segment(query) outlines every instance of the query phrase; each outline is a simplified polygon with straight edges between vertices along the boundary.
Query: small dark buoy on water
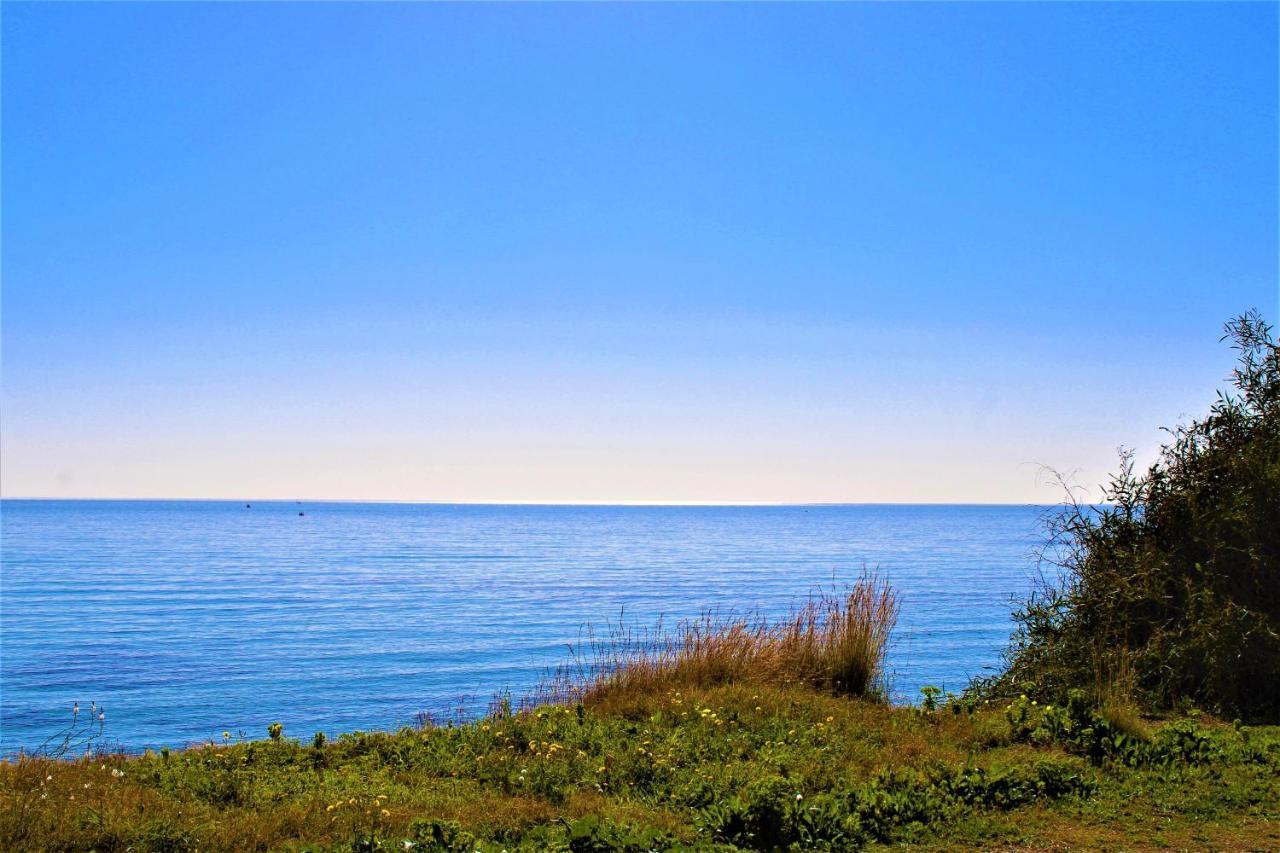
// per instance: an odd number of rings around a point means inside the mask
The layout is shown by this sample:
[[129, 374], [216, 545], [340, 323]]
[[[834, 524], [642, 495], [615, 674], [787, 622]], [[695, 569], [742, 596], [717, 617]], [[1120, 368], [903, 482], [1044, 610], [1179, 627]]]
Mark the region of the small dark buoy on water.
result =
[[301, 516], [305, 516], [305, 512], [299, 512], [298, 515]]
[[246, 503], [245, 508], [251, 508], [251, 504]]

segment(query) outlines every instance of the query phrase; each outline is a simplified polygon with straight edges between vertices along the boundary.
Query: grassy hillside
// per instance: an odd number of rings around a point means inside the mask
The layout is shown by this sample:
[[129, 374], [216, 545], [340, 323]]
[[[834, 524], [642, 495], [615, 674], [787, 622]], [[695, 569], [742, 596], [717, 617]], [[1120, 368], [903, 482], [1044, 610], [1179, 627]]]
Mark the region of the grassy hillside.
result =
[[1169, 721], [1103, 720], [1082, 703], [1049, 708], [1018, 698], [1006, 704], [949, 703], [914, 709], [828, 695], [808, 688], [731, 684], [707, 688], [632, 693], [598, 706], [552, 706], [457, 726], [344, 736], [333, 742], [300, 744], [275, 731], [275, 739], [137, 757], [99, 757], [71, 762], [29, 759], [0, 767], [0, 848], [7, 850], [459, 850], [838, 849], [905, 842], [937, 847], [980, 846], [1272, 849], [1280, 847], [1280, 729], [1224, 726], [1195, 716]]

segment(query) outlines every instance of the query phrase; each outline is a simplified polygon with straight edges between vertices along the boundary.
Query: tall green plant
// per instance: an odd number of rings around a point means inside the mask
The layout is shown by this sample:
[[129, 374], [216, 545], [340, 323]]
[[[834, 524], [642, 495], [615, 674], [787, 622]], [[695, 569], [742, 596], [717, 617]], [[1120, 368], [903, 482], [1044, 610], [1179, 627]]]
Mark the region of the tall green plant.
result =
[[1227, 323], [1225, 337], [1240, 354], [1227, 391], [1220, 391], [1205, 418], [1170, 430], [1171, 439], [1150, 469], [1137, 473], [1131, 454], [1123, 451], [1120, 468], [1107, 488], [1103, 507], [1071, 502], [1051, 522], [1047, 558], [1060, 572], [1014, 614], [1017, 625], [1005, 674], [977, 688], [999, 693], [1027, 689], [1061, 700], [1074, 686], [1110, 690], [1120, 675], [1139, 701], [1161, 708], [1189, 702], [1219, 713], [1257, 719], [1280, 720], [1280, 350], [1258, 312], [1248, 312]]

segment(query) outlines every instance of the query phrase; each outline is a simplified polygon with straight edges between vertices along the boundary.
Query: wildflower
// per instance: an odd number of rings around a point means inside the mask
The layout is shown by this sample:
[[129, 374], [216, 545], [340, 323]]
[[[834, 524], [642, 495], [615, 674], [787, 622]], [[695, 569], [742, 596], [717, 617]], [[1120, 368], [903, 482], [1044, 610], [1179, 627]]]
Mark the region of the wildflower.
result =
[[762, 707], [757, 705], [755, 708], [756, 713], [757, 712], [761, 712], [762, 711]]
[[117, 768], [113, 768], [111, 772], [114, 778], [121, 778], [126, 774], [122, 771]]
[[328, 812], [332, 812], [334, 808], [334, 805], [330, 804], [330, 805], [326, 806], [326, 811]]
[[829, 715], [826, 719], [826, 723], [830, 723], [834, 721], [834, 717]]
[[384, 808], [381, 811], [381, 815], [384, 817], [389, 817], [391, 816], [391, 812]]
[[796, 793], [795, 797], [796, 801], [800, 801], [804, 798], [803, 797], [801, 793]]
[[229, 731], [223, 730], [222, 737], [224, 741], [230, 741], [231, 736]]

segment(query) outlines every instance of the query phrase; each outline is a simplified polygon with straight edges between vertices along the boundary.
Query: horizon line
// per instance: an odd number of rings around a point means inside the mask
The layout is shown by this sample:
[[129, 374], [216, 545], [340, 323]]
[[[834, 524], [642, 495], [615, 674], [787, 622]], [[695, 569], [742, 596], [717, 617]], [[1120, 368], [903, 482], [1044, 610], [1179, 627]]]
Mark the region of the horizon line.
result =
[[1039, 503], [1027, 501], [893, 501], [889, 500], [851, 501], [667, 501], [589, 500], [579, 501], [545, 500], [349, 499], [321, 498], [256, 498], [158, 497], [0, 496], [0, 501], [54, 501], [231, 503], [358, 504], [469, 506], [655, 507], [810, 507], [863, 506], [1021, 506], [1054, 507], [1061, 503]]

